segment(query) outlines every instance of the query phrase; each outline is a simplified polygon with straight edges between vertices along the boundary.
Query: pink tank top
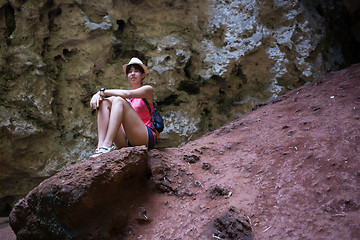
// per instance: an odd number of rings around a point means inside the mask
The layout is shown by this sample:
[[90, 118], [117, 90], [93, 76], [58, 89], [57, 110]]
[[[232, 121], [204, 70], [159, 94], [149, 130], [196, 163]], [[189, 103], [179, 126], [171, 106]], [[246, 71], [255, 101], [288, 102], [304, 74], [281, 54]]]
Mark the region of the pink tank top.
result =
[[[149, 127], [150, 128], [152, 128], [152, 125], [151, 118], [149, 110], [146, 105], [143, 99], [141, 98], [135, 98], [131, 99], [127, 99], [131, 105], [137, 113], [145, 125]], [[153, 103], [149, 103], [151, 110], [152, 112], [154, 108], [155, 107], [151, 104]]]

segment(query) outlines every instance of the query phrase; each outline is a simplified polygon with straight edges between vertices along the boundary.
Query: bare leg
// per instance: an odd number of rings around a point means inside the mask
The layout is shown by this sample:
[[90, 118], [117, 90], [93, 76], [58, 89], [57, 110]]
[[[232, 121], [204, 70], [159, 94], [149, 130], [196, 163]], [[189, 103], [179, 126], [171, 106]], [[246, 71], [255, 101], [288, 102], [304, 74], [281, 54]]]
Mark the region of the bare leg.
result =
[[[126, 137], [134, 145], [147, 145], [148, 136], [146, 127], [134, 109], [130, 105], [126, 100], [120, 97], [113, 97], [112, 102], [109, 120], [105, 138], [102, 145], [107, 147], [111, 146], [113, 142], [116, 142], [117, 146], [120, 147], [126, 146]], [[122, 129], [121, 124], [123, 127]]]
[[116, 135], [120, 129], [121, 123], [123, 122], [124, 108], [123, 104], [121, 100], [121, 99], [123, 99], [118, 97], [113, 99], [111, 109], [108, 127], [105, 138], [103, 144], [103, 145], [108, 147], [111, 146], [114, 140]]
[[99, 108], [97, 116], [98, 137], [98, 144], [97, 146], [98, 148], [102, 146], [105, 139], [108, 128], [110, 116], [111, 101], [107, 100], [103, 100], [100, 105]]

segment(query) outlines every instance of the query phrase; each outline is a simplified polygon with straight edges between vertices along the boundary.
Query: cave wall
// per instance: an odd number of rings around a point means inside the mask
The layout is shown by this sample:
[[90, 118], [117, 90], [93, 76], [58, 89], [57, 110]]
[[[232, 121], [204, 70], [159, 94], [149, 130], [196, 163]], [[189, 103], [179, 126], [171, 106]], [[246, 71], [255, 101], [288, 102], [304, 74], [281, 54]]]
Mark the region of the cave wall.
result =
[[96, 113], [89, 108], [89, 99], [100, 87], [113, 88], [129, 88], [121, 67], [133, 56], [141, 58], [151, 70], [145, 81], [154, 87], [158, 105], [167, 124], [159, 144], [160, 147], [172, 147], [180, 145], [249, 112], [255, 104], [277, 97], [287, 91], [349, 64], [349, 58], [344, 48], [351, 41], [345, 38], [350, 31], [345, 18], [347, 12], [342, 1], [319, 1], [251, 0], [234, 1], [216, 0], [105, 0], [101, 1], [79, 0], [0, 0], [0, 109], [1, 158], [0, 189], [1, 209], [5, 209], [20, 196], [24, 195], [38, 183], [68, 165], [87, 158], [96, 146]]

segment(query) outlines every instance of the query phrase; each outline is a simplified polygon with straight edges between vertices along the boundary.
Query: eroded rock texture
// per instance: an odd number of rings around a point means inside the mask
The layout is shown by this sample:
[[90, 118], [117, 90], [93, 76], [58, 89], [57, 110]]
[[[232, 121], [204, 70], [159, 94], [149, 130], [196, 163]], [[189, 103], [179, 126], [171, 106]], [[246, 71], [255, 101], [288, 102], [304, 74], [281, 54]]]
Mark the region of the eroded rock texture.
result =
[[61, 172], [44, 181], [16, 204], [10, 216], [10, 223], [19, 240], [24, 239], [121, 239], [126, 232], [128, 216], [132, 208], [136, 208], [137, 204], [143, 200], [146, 192], [147, 180], [150, 170], [148, 166], [148, 156], [146, 147], [136, 147], [124, 149], [113, 154], [94, 160], [86, 160], [67, 168]]
[[[85, 158], [94, 150], [96, 138], [96, 117], [88, 105], [91, 95], [102, 86], [110, 88], [122, 88], [129, 87], [120, 67], [134, 56], [140, 57], [151, 69], [146, 81], [154, 86], [160, 109], [166, 121], [166, 128], [161, 137], [160, 146], [176, 146], [216, 128], [250, 111], [255, 104], [272, 98], [347, 64], [348, 55], [352, 50], [346, 14], [342, 1], [300, 1], [244, 0], [240, 1], [202, 0], [184, 1], [180, 0], [160, 1], [109, 0], [99, 1], [73, 0], [46, 0], [40, 1], [0, 0], [0, 111], [1, 157], [0, 189], [1, 209], [6, 211], [19, 197], [24, 195], [42, 180], [52, 175], [64, 167]], [[352, 1], [346, 1], [348, 6], [357, 5]], [[356, 11], [352, 10], [352, 16], [356, 16]]]

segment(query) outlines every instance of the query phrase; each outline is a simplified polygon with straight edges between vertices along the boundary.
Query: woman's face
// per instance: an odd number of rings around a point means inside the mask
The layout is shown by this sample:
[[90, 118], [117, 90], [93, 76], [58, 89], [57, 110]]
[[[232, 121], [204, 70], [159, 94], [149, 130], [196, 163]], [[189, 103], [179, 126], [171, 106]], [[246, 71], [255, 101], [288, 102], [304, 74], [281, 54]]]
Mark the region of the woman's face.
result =
[[145, 76], [145, 73], [143, 73], [139, 70], [137, 69], [133, 66], [131, 66], [129, 70], [127, 75], [128, 79], [132, 86], [133, 85], [141, 85], [142, 80]]

